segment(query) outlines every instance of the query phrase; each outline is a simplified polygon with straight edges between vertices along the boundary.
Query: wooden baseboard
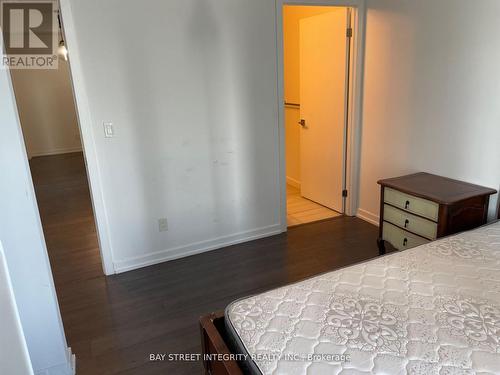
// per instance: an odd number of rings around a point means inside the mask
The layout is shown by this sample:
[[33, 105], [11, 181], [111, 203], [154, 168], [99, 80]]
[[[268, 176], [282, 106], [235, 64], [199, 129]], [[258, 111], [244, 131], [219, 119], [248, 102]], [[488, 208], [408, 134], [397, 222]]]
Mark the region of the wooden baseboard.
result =
[[56, 149], [44, 151], [40, 151], [30, 152], [29, 154], [29, 158], [45, 156], [50, 156], [64, 154], [70, 153], [81, 152], [83, 151], [81, 147], [76, 147], [78, 148], [72, 148]]
[[266, 237], [283, 233], [280, 224], [276, 224], [268, 226], [221, 237], [168, 249], [138, 257], [131, 258], [114, 262], [114, 268], [116, 273], [120, 273], [175, 259], [210, 251], [236, 244]]
[[297, 180], [287, 176], [286, 178], [286, 182], [287, 184], [297, 188], [300, 189], [301, 184], [300, 181]]
[[357, 217], [374, 225], [379, 226], [379, 216], [370, 212], [360, 208], [361, 209], [358, 209], [356, 216]]

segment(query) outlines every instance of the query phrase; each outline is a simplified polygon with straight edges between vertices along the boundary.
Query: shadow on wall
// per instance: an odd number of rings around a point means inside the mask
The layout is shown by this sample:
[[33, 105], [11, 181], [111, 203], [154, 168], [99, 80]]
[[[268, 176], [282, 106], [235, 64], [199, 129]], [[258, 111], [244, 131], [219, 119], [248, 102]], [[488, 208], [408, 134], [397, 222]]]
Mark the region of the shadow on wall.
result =
[[[500, 3], [490, 1], [488, 6], [462, 0], [434, 2], [430, 8], [431, 1], [397, 2], [390, 0], [368, 1], [363, 122], [360, 209], [375, 215], [379, 209], [379, 193], [376, 183], [378, 179], [419, 171], [425, 171], [486, 186], [496, 187], [500, 180], [500, 169], [494, 166], [500, 159], [498, 148], [500, 108], [493, 103], [493, 99], [499, 96], [500, 78], [496, 67], [500, 58], [500, 49], [491, 47], [497, 41], [483, 36], [498, 34], [498, 18]], [[491, 202], [489, 216], [493, 219], [498, 198], [494, 197]]]
[[[500, 50], [491, 47], [483, 36], [498, 33], [497, 23], [492, 23], [487, 20], [493, 9], [464, 1], [450, 8], [448, 1], [434, 4], [431, 12], [425, 7], [415, 5], [409, 7], [415, 21], [419, 26], [418, 38], [415, 39], [416, 59], [413, 76], [418, 77], [418, 83], [413, 92], [413, 102], [415, 106], [411, 136], [413, 140], [410, 150], [416, 169], [491, 187], [497, 186], [500, 180], [500, 168], [492, 169], [488, 167], [493, 159], [500, 160], [499, 153], [495, 151], [500, 133], [498, 120], [500, 113], [495, 107], [491, 98], [498, 97], [500, 82], [497, 73]], [[498, 196], [494, 195], [491, 200], [489, 214], [490, 220], [494, 217]], [[472, 13], [475, 19], [481, 19], [481, 29], [471, 18]], [[480, 134], [490, 134], [488, 138]], [[500, 12], [500, 5], [495, 7]]]
[[[411, 165], [410, 147], [412, 139], [408, 128], [412, 126], [413, 107], [412, 96], [416, 83], [413, 74], [416, 51], [414, 50], [415, 26], [399, 4], [392, 1], [382, 1], [368, 6], [366, 37], [365, 66], [363, 95], [361, 155], [359, 208], [373, 218], [378, 218], [380, 193], [376, 182], [380, 179], [413, 172], [415, 167]], [[390, 145], [390, 147], [381, 147], [381, 145]]]

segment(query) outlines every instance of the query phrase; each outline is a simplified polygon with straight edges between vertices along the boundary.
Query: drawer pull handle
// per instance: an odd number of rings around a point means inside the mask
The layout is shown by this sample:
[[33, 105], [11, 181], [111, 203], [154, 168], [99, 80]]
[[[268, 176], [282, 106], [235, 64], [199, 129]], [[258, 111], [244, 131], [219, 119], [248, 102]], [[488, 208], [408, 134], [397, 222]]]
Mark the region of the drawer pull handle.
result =
[[403, 242], [403, 246], [406, 247], [408, 242], [407, 238], [404, 238]]
[[404, 224], [404, 228], [408, 228], [407, 227], [409, 223], [409, 221], [410, 220], [406, 219]]
[[410, 204], [410, 202], [408, 199], [405, 204], [405, 209], [408, 209]]

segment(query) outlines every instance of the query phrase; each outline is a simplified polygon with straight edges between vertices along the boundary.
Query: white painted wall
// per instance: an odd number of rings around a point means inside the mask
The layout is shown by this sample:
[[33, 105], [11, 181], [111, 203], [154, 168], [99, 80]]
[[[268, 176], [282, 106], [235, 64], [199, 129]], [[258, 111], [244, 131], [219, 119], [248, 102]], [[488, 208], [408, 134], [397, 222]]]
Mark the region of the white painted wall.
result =
[[12, 80], [26, 147], [29, 157], [80, 151], [82, 149], [69, 72], [68, 63], [60, 59], [58, 70], [12, 70]]
[[[500, 40], [496, 37], [500, 32], [500, 2], [496, 0], [445, 0], [435, 1], [367, 0], [367, 23], [360, 201], [360, 214], [365, 218], [377, 220], [379, 208], [379, 191], [376, 180], [417, 171], [426, 171], [499, 189], [500, 183], [500, 107], [497, 102], [500, 97], [500, 76], [497, 71], [500, 61]], [[496, 197], [490, 206], [490, 218], [493, 218], [496, 205]]]
[[[97, 156], [96, 169], [102, 179], [102, 192], [115, 270], [121, 271], [273, 233], [279, 232], [277, 101], [276, 74], [275, 13], [274, 2], [266, 0], [148, 1], [140, 6], [134, 1], [110, 0], [100, 5], [97, 13], [94, 2], [70, 0], [74, 22], [69, 48], [78, 53], [82, 76], [78, 83], [85, 87], [90, 110], [92, 141]], [[360, 213], [373, 220], [377, 220], [379, 192], [376, 179], [422, 170], [496, 187], [500, 184], [497, 146], [499, 110], [493, 101], [500, 91], [495, 67], [500, 58], [495, 39], [486, 37], [497, 32], [497, 2], [490, 0], [471, 3], [464, 0], [419, 1], [369, 0], [364, 101], [360, 204]], [[104, 121], [115, 122], [116, 138], [104, 139], [102, 127]], [[157, 219], [168, 217], [169, 232], [159, 233]]]
[[67, 348], [48, 259], [25, 149], [19, 123], [10, 81], [7, 70], [0, 68], [0, 240], [3, 245], [17, 305], [33, 368], [36, 374], [50, 375], [55, 374], [59, 375], [70, 374], [70, 365], [67, 355]]
[[3, 250], [2, 244], [0, 241], [0, 312], [1, 324], [0, 347], [0, 373], [12, 375], [31, 375], [33, 372], [23, 331], [21, 324], [13, 290]]
[[[265, 0], [150, 1], [138, 5], [136, 1], [112, 0], [98, 4], [83, 0], [72, 0], [79, 56], [93, 120], [93, 132], [116, 267], [122, 270], [279, 231], [276, 64], [274, 2]], [[494, 0], [471, 2], [463, 0], [417, 1], [369, 0], [360, 203], [365, 212], [378, 215], [378, 179], [421, 169], [495, 187], [500, 184], [499, 149], [500, 109], [495, 100], [500, 96], [500, 78], [497, 74], [500, 51], [498, 39], [500, 4]], [[0, 238], [3, 242], [21, 319], [33, 365], [37, 369], [67, 365], [66, 346], [14, 103], [5, 71], [0, 71]], [[117, 135], [112, 139], [103, 139], [102, 121], [114, 121]], [[169, 217], [169, 232], [158, 233], [157, 218]]]
[[[115, 267], [120, 271], [223, 245], [279, 232], [278, 163], [277, 91], [275, 25], [275, 3], [267, 0], [196, 0], [174, 1], [152, 0], [139, 4], [135, 1], [111, 0], [99, 4], [97, 12], [95, 3], [84, 0], [71, 0], [77, 45], [68, 45], [71, 58], [72, 49], [77, 48], [93, 122], [93, 132], [99, 165]], [[103, 137], [102, 121], [113, 121], [117, 137], [108, 140]], [[168, 217], [169, 231], [159, 233], [157, 219]]]

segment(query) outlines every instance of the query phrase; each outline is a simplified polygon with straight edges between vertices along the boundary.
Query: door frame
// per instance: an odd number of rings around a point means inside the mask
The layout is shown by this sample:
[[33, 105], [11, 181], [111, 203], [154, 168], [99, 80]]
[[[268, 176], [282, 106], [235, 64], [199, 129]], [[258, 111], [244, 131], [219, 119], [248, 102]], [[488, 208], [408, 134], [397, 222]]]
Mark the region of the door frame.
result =
[[[69, 46], [70, 52], [68, 56], [69, 77], [73, 93], [74, 103], [84, 158], [92, 205], [103, 271], [105, 275], [110, 275], [115, 273], [110, 239], [109, 234], [109, 225], [106, 213], [101, 179], [98, 167], [97, 151], [95, 145], [95, 141], [92, 129], [92, 120], [86, 92], [83, 83], [83, 74], [81, 66], [71, 9], [70, 0], [54, 0], [59, 9], [62, 33], [66, 46]], [[11, 89], [14, 96], [14, 89], [11, 83]], [[26, 160], [28, 160], [28, 154], [26, 148]], [[9, 70], [9, 78], [11, 81], [11, 73]], [[37, 197], [33, 195], [35, 202]], [[29, 170], [29, 163], [27, 167]]]
[[109, 224], [106, 211], [96, 146], [95, 145], [95, 137], [92, 126], [93, 122], [89, 105], [87, 93], [84, 84], [84, 76], [80, 61], [79, 51], [70, 0], [58, 0], [63, 37], [69, 51], [68, 56], [68, 64], [76, 111], [81, 140], [90, 192], [103, 270], [105, 275], [110, 275], [115, 273], [112, 251], [112, 247], [109, 232]]
[[359, 180], [362, 118], [362, 101], [365, 41], [366, 11], [365, 0], [276, 0], [276, 30], [277, 64], [278, 119], [279, 159], [278, 169], [279, 173], [280, 227], [282, 232], [287, 232], [287, 205], [286, 182], [285, 132], [284, 77], [284, 51], [283, 18], [283, 5], [312, 6], [331, 6], [348, 7], [353, 9], [351, 21], [353, 31], [350, 67], [349, 85], [347, 133], [347, 141], [346, 160], [344, 160], [345, 172], [343, 179], [343, 184], [348, 191], [348, 196], [345, 201], [344, 213], [349, 216], [355, 216], [358, 210]]

